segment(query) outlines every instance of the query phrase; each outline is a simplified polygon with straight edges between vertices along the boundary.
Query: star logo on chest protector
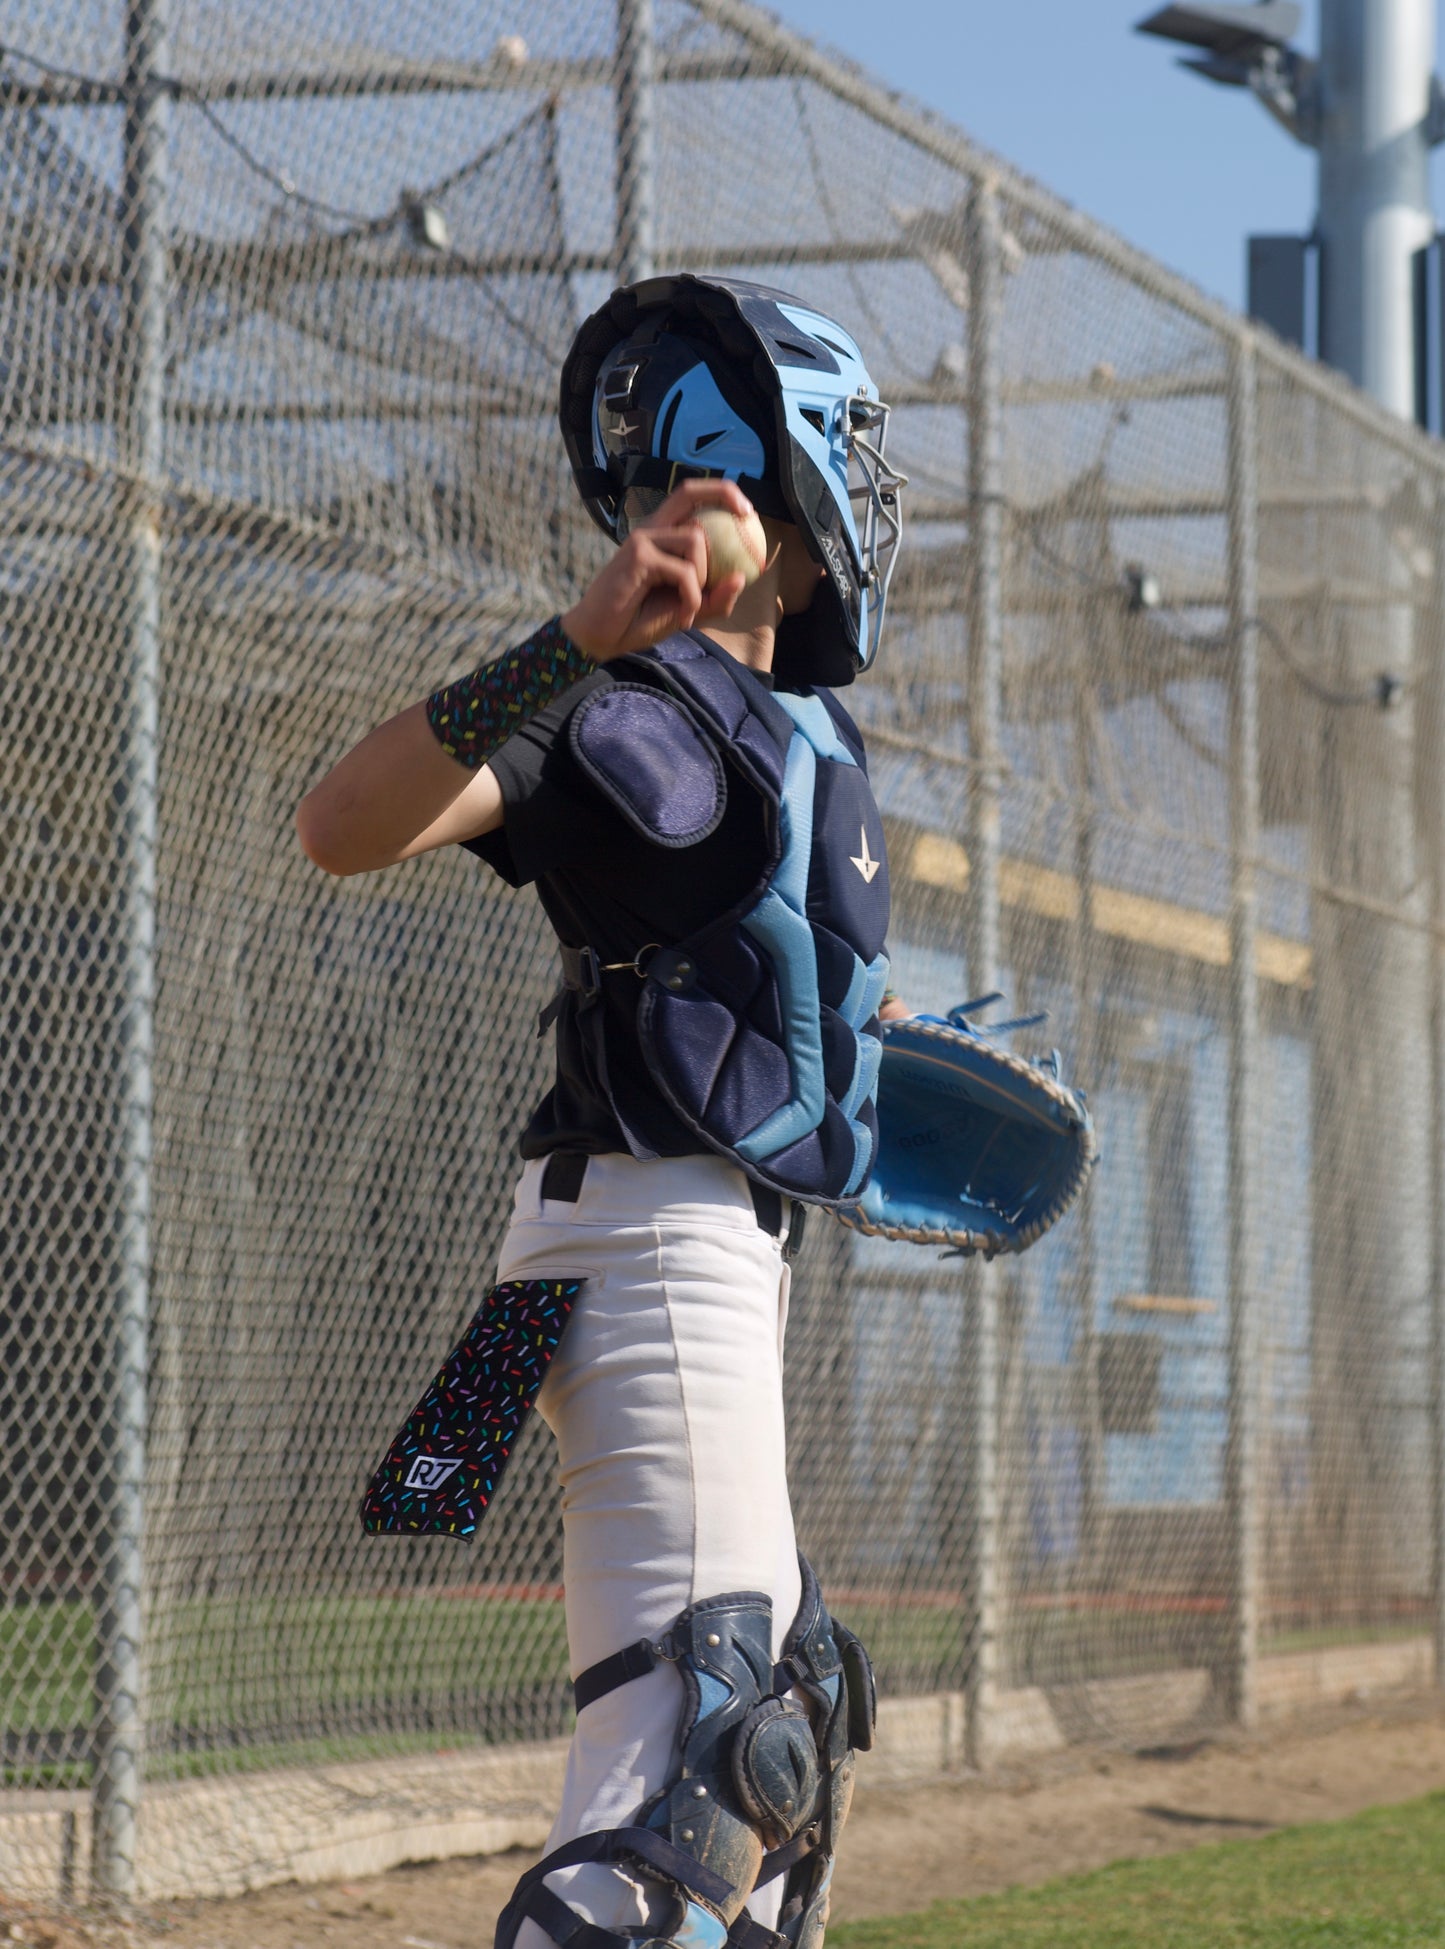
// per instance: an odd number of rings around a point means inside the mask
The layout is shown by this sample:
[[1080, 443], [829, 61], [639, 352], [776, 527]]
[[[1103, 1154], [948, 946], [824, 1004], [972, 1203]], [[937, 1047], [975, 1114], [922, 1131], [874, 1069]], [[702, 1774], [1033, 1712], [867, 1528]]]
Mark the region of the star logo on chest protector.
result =
[[860, 841], [861, 851], [859, 856], [850, 856], [851, 863], [857, 868], [866, 884], [870, 884], [879, 870], [882, 862], [870, 856], [865, 824], [860, 829]]

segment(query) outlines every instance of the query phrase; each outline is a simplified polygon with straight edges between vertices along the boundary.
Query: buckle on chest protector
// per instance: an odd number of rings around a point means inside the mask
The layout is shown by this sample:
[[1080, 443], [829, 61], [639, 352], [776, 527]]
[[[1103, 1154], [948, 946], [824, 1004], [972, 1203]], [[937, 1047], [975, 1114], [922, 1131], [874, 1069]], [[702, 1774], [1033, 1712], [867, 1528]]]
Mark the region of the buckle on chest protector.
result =
[[695, 962], [685, 954], [652, 941], [640, 948], [631, 960], [601, 964], [595, 949], [589, 945], [579, 950], [560, 943], [563, 982], [538, 1016], [538, 1036], [544, 1034], [557, 1018], [567, 993], [578, 993], [585, 1008], [600, 998], [602, 991], [601, 974], [632, 972], [639, 980], [653, 978], [670, 993], [682, 993], [696, 985], [698, 974]]

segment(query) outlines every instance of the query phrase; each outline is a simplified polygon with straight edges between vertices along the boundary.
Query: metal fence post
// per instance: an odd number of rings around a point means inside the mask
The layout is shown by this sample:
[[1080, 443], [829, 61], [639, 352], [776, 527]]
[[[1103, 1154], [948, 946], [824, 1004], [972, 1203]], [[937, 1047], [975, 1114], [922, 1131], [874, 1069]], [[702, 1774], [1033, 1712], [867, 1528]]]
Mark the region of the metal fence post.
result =
[[[1002, 425], [999, 378], [999, 346], [1002, 322], [1002, 225], [997, 182], [986, 176], [975, 183], [971, 200], [971, 301], [968, 319], [969, 401], [969, 522], [973, 564], [968, 620], [968, 717], [972, 772], [969, 798], [967, 951], [970, 988], [980, 994], [998, 985], [1002, 960], [1000, 915], [1003, 518]], [[971, 1355], [971, 1410], [966, 1436], [972, 1447], [967, 1603], [967, 1748], [970, 1765], [988, 1765], [998, 1677], [1000, 1612], [999, 1401], [999, 1276], [997, 1267], [976, 1260], [968, 1270], [965, 1356]]]
[[165, 336], [168, 262], [164, 190], [167, 133], [164, 0], [130, 0], [126, 16], [122, 271], [124, 321], [118, 413], [130, 598], [121, 686], [122, 730], [118, 807], [122, 977], [119, 1238], [110, 1343], [111, 1369], [97, 1609], [93, 1880], [97, 1896], [126, 1902], [137, 1893], [136, 1841], [143, 1748], [143, 1553], [151, 1232], [161, 534]]
[[[1094, 714], [1089, 656], [1094, 646], [1094, 630], [1079, 629], [1075, 652], [1072, 724], [1075, 809], [1073, 860], [1077, 892], [1077, 910], [1071, 945], [1069, 976], [1073, 986], [1076, 1024], [1072, 1062], [1077, 1079], [1086, 1090], [1097, 1087], [1099, 973], [1094, 928], [1095, 886], [1095, 788], [1092, 749]], [[1080, 1489], [1080, 1568], [1084, 1589], [1096, 1587], [1103, 1574], [1106, 1549], [1102, 1407], [1099, 1379], [1098, 1258], [1092, 1201], [1086, 1197], [1076, 1211], [1072, 1274], [1078, 1325], [1073, 1358]]]
[[1228, 1426], [1224, 1459], [1229, 1561], [1228, 1635], [1222, 1675], [1229, 1715], [1245, 1728], [1256, 1724], [1261, 1563], [1259, 1459], [1260, 1333], [1258, 1277], [1258, 1147], [1260, 1035], [1256, 941], [1258, 911], [1257, 862], [1260, 826], [1258, 683], [1258, 423], [1257, 370], [1252, 342], [1243, 335], [1233, 348], [1228, 400], [1228, 470], [1229, 630], [1232, 649], [1229, 707], [1229, 806], [1232, 871], [1230, 911], [1229, 1058]]
[[618, 0], [617, 133], [618, 264], [621, 283], [628, 284], [653, 276], [655, 253], [655, 173], [654, 94], [656, 56], [653, 0]]
[[1431, 1200], [1430, 1337], [1430, 1380], [1429, 1385], [1432, 1541], [1431, 1585], [1435, 1686], [1445, 1690], [1445, 783], [1441, 777], [1441, 758], [1445, 751], [1445, 489], [1437, 490], [1435, 589], [1430, 632], [1423, 645], [1424, 672], [1417, 727], [1417, 802], [1422, 823], [1421, 854], [1430, 889], [1430, 970], [1432, 1123], [1429, 1176]]

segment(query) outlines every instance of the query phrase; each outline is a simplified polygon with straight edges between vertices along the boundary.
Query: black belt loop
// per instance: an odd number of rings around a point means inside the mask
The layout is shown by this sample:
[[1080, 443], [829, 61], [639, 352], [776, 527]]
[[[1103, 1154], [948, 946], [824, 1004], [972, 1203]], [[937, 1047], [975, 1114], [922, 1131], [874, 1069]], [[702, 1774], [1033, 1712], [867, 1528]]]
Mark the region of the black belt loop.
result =
[[808, 1207], [801, 1201], [795, 1199], [790, 1201], [790, 1217], [787, 1237], [784, 1244], [783, 1253], [784, 1259], [790, 1262], [796, 1258], [803, 1243]]
[[760, 1228], [774, 1237], [780, 1237], [784, 1229], [783, 1201], [781, 1195], [775, 1188], [761, 1184], [750, 1178], [748, 1184], [754, 1211]]
[[749, 1190], [759, 1227], [770, 1235], [783, 1240], [783, 1257], [790, 1262], [800, 1249], [804, 1230], [806, 1207], [797, 1199], [785, 1199], [777, 1189], [748, 1179]]
[[597, 1001], [601, 994], [601, 966], [595, 951], [590, 945], [578, 950], [559, 942], [559, 953], [562, 970], [562, 984], [538, 1016], [538, 1037], [545, 1034], [560, 1014], [566, 995], [570, 992], [579, 994], [584, 1009]]
[[601, 993], [602, 985], [600, 979], [602, 969], [595, 949], [589, 945], [576, 950], [564, 943], [558, 943], [565, 987], [580, 994], [584, 1003], [595, 1000]]
[[587, 1154], [558, 1150], [547, 1157], [542, 1177], [541, 1198], [576, 1204], [580, 1195], [588, 1162]]

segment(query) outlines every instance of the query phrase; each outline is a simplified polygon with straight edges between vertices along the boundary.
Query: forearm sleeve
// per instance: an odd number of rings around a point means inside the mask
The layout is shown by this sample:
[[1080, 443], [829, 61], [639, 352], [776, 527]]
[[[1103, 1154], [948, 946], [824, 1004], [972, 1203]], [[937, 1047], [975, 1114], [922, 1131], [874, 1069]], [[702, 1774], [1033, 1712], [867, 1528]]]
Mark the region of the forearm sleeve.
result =
[[478, 770], [520, 727], [539, 714], [554, 697], [572, 686], [595, 667], [563, 632], [559, 618], [552, 618], [526, 640], [469, 675], [435, 692], [426, 702], [427, 721], [444, 751], [470, 770]]

